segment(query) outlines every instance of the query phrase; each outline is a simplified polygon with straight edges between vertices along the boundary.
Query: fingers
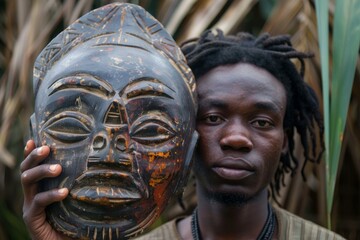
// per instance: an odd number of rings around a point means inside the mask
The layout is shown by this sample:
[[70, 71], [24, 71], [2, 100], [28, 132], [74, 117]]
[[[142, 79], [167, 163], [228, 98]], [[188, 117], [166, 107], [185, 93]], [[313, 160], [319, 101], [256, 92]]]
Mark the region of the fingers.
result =
[[[27, 226], [31, 232], [36, 233], [36, 231], [40, 231], [40, 235], [47, 231], [51, 232], [53, 231], [51, 227], [47, 222], [46, 224], [46, 219], [45, 208], [49, 205], [55, 202], [63, 200], [67, 196], [69, 191], [66, 187], [61, 189], [55, 189], [44, 192], [39, 193], [27, 204], [23, 204], [23, 218]], [[42, 238], [38, 238], [41, 239], [49, 239], [49, 238]], [[56, 238], [50, 238], [51, 240]], [[39, 230], [41, 227], [41, 231]], [[33, 239], [37, 239], [37, 237]], [[34, 234], [37, 235], [39, 234]]]
[[24, 220], [29, 220], [29, 219], [33, 220], [36, 218], [41, 217], [44, 215], [46, 207], [51, 204], [62, 200], [67, 196], [69, 192], [67, 188], [63, 188], [59, 189], [54, 189], [36, 194], [34, 198], [30, 201], [29, 202], [24, 204], [23, 207], [23, 216]]
[[[67, 188], [62, 188], [60, 189], [55, 189], [44, 192], [39, 193], [36, 195], [31, 203], [31, 207], [27, 210], [29, 211], [24, 211], [24, 213], [29, 213], [29, 216], [33, 217], [43, 215], [46, 207], [51, 204], [62, 200], [67, 196], [69, 192]], [[28, 217], [26, 214], [24, 218]]]
[[60, 164], [48, 164], [42, 163], [48, 156], [50, 152], [50, 148], [47, 146], [36, 148], [35, 144], [33, 140], [29, 140], [26, 144], [24, 151], [25, 160], [20, 164], [21, 177], [21, 181], [23, 188], [24, 195], [23, 216], [24, 221], [34, 239], [64, 239], [58, 236], [59, 234], [55, 231], [52, 228], [46, 220], [45, 208], [50, 204], [64, 200], [70, 192], [67, 188], [53, 189], [42, 192], [38, 192], [39, 181], [40, 181], [46, 178], [51, 178], [59, 176], [61, 174], [62, 168]]
[[27, 144], [24, 151], [26, 157], [20, 166], [20, 170], [23, 174], [23, 172], [38, 165], [48, 156], [50, 152], [50, 148], [47, 146], [42, 146], [38, 148], [34, 149], [35, 145], [33, 142], [34, 141], [29, 140]]
[[41, 180], [45, 178], [54, 177], [59, 176], [62, 170], [61, 165], [57, 164], [42, 164], [40, 165], [35, 167], [27, 170], [22, 173], [21, 176], [21, 180], [23, 188], [24, 195], [24, 199], [25, 203], [28, 201], [32, 201], [32, 198], [37, 194], [38, 190], [38, 185], [37, 183]]
[[40, 212], [44, 211], [45, 207], [55, 202], [57, 202], [63, 200], [68, 194], [68, 189], [66, 188], [63, 188], [59, 189], [55, 189], [44, 192], [38, 193], [34, 199], [34, 204], [37, 210]]
[[31, 168], [25, 171], [21, 174], [21, 181], [23, 185], [25, 188], [29, 185], [33, 184], [40, 181], [41, 179], [58, 176], [61, 172], [62, 168], [61, 165], [57, 164], [41, 164], [41, 165]]
[[[39, 181], [45, 178], [51, 178], [59, 176], [62, 170], [61, 165], [57, 164], [39, 164], [50, 154], [50, 149], [48, 146], [44, 146], [36, 148], [33, 140], [29, 140], [26, 145], [24, 152], [26, 157], [24, 161], [20, 164], [21, 178], [21, 182], [23, 187], [24, 197], [24, 205], [27, 206], [31, 205], [33, 200], [38, 197], [38, 186]], [[56, 201], [58, 198], [47, 200], [52, 202]], [[48, 196], [45, 194], [40, 194], [39, 196]], [[45, 201], [43, 199], [40, 203]]]

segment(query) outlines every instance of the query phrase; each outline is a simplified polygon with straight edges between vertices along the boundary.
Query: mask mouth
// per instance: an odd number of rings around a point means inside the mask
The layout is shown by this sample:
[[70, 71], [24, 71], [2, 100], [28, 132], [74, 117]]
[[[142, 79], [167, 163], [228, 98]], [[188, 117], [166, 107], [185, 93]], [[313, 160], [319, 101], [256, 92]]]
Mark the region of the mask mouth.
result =
[[132, 175], [126, 172], [119, 171], [115, 171], [112, 169], [100, 169], [96, 170], [91, 170], [84, 173], [76, 179], [74, 184], [70, 191], [70, 195], [73, 200], [88, 203], [95, 205], [108, 206], [112, 207], [112, 206], [124, 204], [138, 201], [144, 198], [148, 198], [148, 192], [145, 186]]

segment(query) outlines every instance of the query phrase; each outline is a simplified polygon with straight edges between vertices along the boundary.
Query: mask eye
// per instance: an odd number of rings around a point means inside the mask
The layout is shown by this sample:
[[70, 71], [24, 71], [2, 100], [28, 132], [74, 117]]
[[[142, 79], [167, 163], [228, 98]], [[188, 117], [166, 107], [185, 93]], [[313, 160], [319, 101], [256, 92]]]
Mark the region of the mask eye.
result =
[[170, 126], [165, 123], [158, 120], [150, 120], [146, 122], [144, 122], [133, 129], [132, 138], [136, 141], [142, 144], [146, 145], [150, 145], [150, 146], [163, 143], [171, 139], [175, 136], [175, 132]]
[[68, 113], [62, 113], [52, 118], [45, 124], [44, 128], [44, 132], [53, 138], [59, 141], [66, 143], [73, 143], [81, 141], [87, 138], [91, 132], [90, 125], [90, 119], [87, 117], [77, 116], [80, 114], [76, 114], [67, 112]]

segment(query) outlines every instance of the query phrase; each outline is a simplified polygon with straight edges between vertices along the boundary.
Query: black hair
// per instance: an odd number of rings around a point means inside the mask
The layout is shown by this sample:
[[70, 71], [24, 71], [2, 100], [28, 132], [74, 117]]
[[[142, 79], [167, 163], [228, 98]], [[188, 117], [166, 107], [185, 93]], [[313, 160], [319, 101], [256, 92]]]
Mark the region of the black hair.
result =
[[[215, 32], [207, 30], [198, 38], [189, 40], [183, 43], [181, 47], [190, 67], [195, 75], [196, 80], [217, 66], [240, 63], [249, 63], [266, 70], [278, 79], [283, 85], [286, 91], [287, 99], [287, 103], [283, 126], [286, 132], [288, 139], [288, 153], [282, 154], [278, 168], [275, 174], [274, 179], [270, 185], [272, 193], [278, 195], [281, 187], [285, 185], [284, 178], [286, 173], [290, 172], [292, 176], [298, 167], [299, 161], [294, 152], [295, 148], [295, 128], [299, 135], [300, 141], [303, 147], [303, 155], [305, 159], [301, 171], [303, 177], [305, 180], [304, 170], [305, 166], [308, 161], [319, 162], [324, 150], [324, 145], [323, 136], [324, 130], [323, 123], [318, 101], [315, 93], [311, 87], [303, 80], [305, 68], [304, 59], [312, 56], [311, 54], [300, 52], [294, 49], [290, 41], [290, 36], [286, 35], [271, 36], [266, 33], [262, 34], [257, 37], [248, 33], [241, 32], [236, 35], [224, 35], [220, 29]], [[290, 59], [297, 58], [300, 62], [300, 70], [298, 71], [295, 65]]]

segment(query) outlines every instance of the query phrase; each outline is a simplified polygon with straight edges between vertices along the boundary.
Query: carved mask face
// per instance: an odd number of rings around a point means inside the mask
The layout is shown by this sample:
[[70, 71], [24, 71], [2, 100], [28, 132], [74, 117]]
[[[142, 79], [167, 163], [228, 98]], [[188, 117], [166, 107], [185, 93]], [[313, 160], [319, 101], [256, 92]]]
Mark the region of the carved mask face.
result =
[[45, 181], [42, 186], [44, 190], [60, 187], [68, 187], [71, 193], [63, 202], [48, 207], [48, 218], [55, 228], [69, 236], [96, 239], [118, 238], [131, 236], [140, 232], [157, 218], [171, 197], [183, 187], [183, 183], [186, 179], [192, 153], [197, 137], [194, 131], [195, 113], [194, 102], [184, 77], [168, 58], [157, 51], [151, 51], [140, 46], [136, 47], [110, 44], [100, 44], [96, 38], [79, 45], [60, 58], [46, 74], [37, 92], [35, 106], [35, 112], [32, 117], [33, 133], [38, 145], [47, 144], [53, 149], [46, 163], [58, 163], [62, 165], [63, 171], [59, 177]]

